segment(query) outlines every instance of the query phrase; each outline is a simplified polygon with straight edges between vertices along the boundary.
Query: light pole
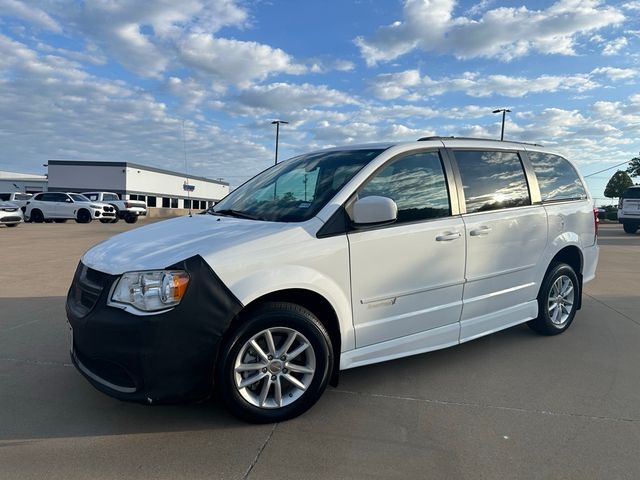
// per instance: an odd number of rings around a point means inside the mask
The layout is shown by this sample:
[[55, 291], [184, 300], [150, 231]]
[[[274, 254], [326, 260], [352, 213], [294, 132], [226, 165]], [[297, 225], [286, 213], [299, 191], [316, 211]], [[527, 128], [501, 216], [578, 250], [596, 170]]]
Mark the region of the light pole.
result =
[[276, 126], [276, 131], [275, 152], [275, 161], [274, 165], [278, 163], [278, 152], [279, 136], [279, 132], [280, 124], [287, 124], [290, 122], [280, 120], [276, 120], [271, 122], [271, 124], [275, 124]]
[[502, 112], [502, 123], [501, 136], [500, 140], [503, 142], [504, 138], [505, 116], [507, 112], [511, 113], [510, 109], [503, 108], [501, 109], [497, 109], [492, 112], [493, 114]]

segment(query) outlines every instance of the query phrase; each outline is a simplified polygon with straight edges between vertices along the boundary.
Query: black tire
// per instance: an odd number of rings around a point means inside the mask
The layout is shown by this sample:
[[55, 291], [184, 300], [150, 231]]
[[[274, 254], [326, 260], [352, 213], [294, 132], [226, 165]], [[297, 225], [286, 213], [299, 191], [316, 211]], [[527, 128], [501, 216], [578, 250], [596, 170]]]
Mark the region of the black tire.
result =
[[[580, 286], [576, 273], [570, 265], [563, 263], [553, 263], [550, 267], [543, 281], [537, 298], [539, 314], [537, 318], [526, 323], [530, 328], [538, 333], [545, 335], [556, 335], [562, 333], [568, 329], [574, 319], [581, 293]], [[554, 284], [562, 282], [567, 279], [571, 284], [573, 294], [570, 305], [566, 298], [562, 303], [555, 303], [555, 308], [552, 298], [560, 298], [561, 295], [555, 296], [555, 292], [559, 294], [562, 292], [554, 290]], [[553, 313], [549, 312], [553, 308]]]
[[138, 216], [136, 215], [132, 215], [128, 214], [130, 215], [125, 215], [124, 220], [125, 218], [126, 223], [131, 224], [133, 224], [137, 222], [138, 220]]
[[57, 223], [66, 223], [67, 221], [67, 219], [54, 219], [54, 222]]
[[[332, 345], [327, 331], [315, 315], [308, 310], [295, 304], [281, 302], [265, 304], [245, 315], [240, 326], [230, 333], [221, 346], [215, 373], [216, 391], [226, 404], [231, 413], [243, 420], [255, 423], [272, 423], [291, 419], [303, 413], [316, 403], [326, 388], [332, 370], [334, 357]], [[278, 378], [278, 382], [282, 387], [282, 396], [286, 402], [294, 393], [300, 396], [287, 405], [280, 407], [266, 408], [250, 403], [240, 392], [236, 385], [235, 361], [251, 338], [265, 330], [278, 328], [294, 330], [303, 336], [313, 351], [308, 354], [314, 356], [315, 370], [307, 387], [302, 394], [284, 379]], [[279, 362], [283, 370], [277, 374], [287, 376], [287, 362]], [[276, 349], [283, 347], [284, 335], [281, 340], [274, 336]], [[268, 387], [267, 392], [275, 391], [275, 387]]]
[[624, 224], [623, 222], [623, 227], [625, 232], [630, 234], [634, 234], [637, 232], [639, 225], [634, 223], [625, 222]]
[[44, 215], [41, 210], [37, 209], [33, 209], [31, 212], [30, 217], [30, 221], [36, 223], [42, 223], [46, 220], [45, 219]]
[[90, 223], [92, 220], [91, 213], [89, 210], [85, 209], [80, 209], [77, 214], [77, 218], [76, 219], [77, 223]]

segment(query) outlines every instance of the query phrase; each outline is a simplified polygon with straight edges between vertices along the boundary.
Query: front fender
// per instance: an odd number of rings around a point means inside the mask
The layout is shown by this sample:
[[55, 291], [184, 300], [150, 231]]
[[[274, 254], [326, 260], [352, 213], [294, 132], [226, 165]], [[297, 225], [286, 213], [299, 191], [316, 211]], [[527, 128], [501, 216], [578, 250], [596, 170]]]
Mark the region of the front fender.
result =
[[325, 298], [333, 308], [337, 315], [340, 328], [342, 351], [350, 350], [355, 348], [355, 343], [350, 300], [343, 292], [350, 290], [340, 287], [336, 281], [321, 272], [308, 267], [296, 265], [287, 265], [271, 270], [259, 270], [227, 286], [240, 301], [245, 306], [259, 298], [272, 293], [289, 289], [299, 289], [311, 291]]

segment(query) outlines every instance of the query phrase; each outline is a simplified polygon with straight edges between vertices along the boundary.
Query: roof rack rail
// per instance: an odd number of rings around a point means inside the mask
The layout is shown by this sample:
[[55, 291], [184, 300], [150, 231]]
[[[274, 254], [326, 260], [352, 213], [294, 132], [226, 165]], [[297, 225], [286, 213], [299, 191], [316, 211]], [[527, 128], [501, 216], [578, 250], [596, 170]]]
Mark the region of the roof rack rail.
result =
[[[501, 142], [501, 140], [487, 138], [475, 137], [467, 137], [445, 136], [428, 136], [419, 138], [418, 141], [444, 140], [467, 140], [484, 141]], [[543, 145], [537, 143], [517, 141], [511, 140], [505, 140], [504, 142], [535, 146], [542, 147]]]

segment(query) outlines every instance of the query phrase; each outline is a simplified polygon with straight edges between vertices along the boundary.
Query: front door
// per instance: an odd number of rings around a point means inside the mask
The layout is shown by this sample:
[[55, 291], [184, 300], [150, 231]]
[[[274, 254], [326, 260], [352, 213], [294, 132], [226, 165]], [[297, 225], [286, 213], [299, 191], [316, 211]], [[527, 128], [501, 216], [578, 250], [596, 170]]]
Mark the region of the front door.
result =
[[[392, 198], [398, 206], [398, 219], [393, 225], [351, 231], [348, 235], [351, 269], [352, 299], [356, 346], [361, 347], [433, 330], [439, 345], [457, 342], [464, 280], [465, 252], [464, 224], [459, 215], [452, 215], [448, 184], [442, 159], [438, 151], [421, 151], [403, 155], [392, 160], [376, 173], [358, 192], [359, 198], [374, 195]], [[427, 340], [418, 348], [429, 348]]]

